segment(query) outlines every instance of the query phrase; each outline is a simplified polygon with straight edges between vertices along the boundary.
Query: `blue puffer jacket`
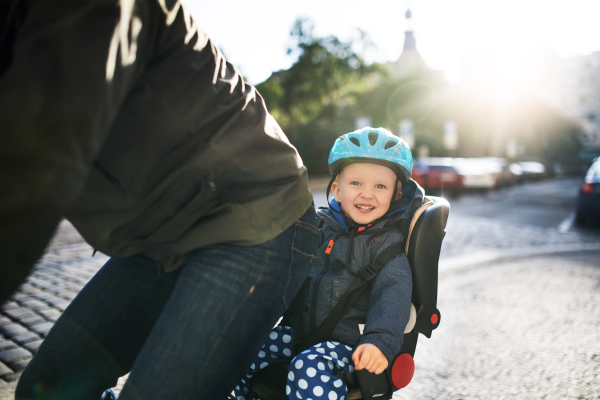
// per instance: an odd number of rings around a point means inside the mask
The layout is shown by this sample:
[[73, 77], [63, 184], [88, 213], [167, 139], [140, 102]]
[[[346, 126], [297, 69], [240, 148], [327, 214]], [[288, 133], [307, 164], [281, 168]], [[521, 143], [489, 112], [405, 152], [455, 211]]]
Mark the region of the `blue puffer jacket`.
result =
[[[379, 255], [391, 246], [399, 246], [408, 231], [414, 213], [424, 202], [424, 191], [411, 179], [403, 190], [403, 197], [394, 203], [386, 216], [361, 232], [355, 231], [358, 227], [340, 215], [327, 208], [322, 208], [316, 213], [326, 223], [321, 229], [321, 244], [314, 264], [309, 275], [311, 280], [306, 298], [302, 325], [304, 333], [308, 336], [314, 334], [350, 285], [355, 281], [361, 268], [372, 263]], [[384, 266], [372, 283], [371, 290], [365, 290], [339, 322], [332, 334], [331, 340], [353, 346], [365, 343], [375, 344], [391, 362], [399, 353], [402, 346], [404, 329], [409, 319], [412, 288], [411, 270], [406, 255], [401, 253]], [[338, 236], [329, 256], [329, 267], [325, 269], [326, 249], [330, 240]], [[361, 337], [358, 324], [365, 324], [364, 332]], [[341, 207], [334, 199], [332, 207]], [[352, 245], [348, 242], [354, 230]]]

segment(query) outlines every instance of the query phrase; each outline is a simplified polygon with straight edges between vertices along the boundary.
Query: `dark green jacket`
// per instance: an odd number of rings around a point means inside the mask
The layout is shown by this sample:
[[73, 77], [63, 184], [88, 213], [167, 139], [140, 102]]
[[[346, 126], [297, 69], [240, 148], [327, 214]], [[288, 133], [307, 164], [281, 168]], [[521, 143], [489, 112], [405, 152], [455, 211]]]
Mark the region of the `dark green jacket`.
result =
[[4, 277], [16, 277], [19, 271], [30, 268], [43, 250], [62, 214], [66, 216], [93, 247], [115, 258], [142, 253], [160, 262], [168, 271], [177, 268], [188, 253], [201, 246], [225, 242], [247, 246], [265, 242], [282, 232], [305, 212], [312, 201], [302, 160], [272, 117], [268, 113], [263, 100], [197, 26], [180, 3], [173, 0], [0, 0], [0, 190], [0, 266]]

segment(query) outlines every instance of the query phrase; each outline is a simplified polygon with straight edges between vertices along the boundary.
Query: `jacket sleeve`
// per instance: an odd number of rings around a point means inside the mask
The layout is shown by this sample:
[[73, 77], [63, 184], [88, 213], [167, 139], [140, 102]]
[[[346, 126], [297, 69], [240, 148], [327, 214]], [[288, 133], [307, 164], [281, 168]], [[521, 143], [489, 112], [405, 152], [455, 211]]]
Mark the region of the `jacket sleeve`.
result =
[[0, 77], [0, 183], [2, 190], [0, 201], [0, 301], [6, 298], [26, 276], [45, 248], [63, 213], [81, 191], [89, 167], [100, 150], [121, 104], [133, 85], [151, 51], [153, 21], [158, 14], [145, 1], [125, 0], [32, 0], [20, 4], [27, 4], [24, 21], [16, 30], [16, 39], [9, 46], [11, 61]]
[[409, 319], [412, 289], [412, 276], [410, 267], [406, 254], [401, 254], [390, 261], [382, 268], [372, 284], [370, 300], [364, 332], [358, 344], [370, 343], [378, 347], [386, 356], [391, 363], [402, 347], [404, 331]]

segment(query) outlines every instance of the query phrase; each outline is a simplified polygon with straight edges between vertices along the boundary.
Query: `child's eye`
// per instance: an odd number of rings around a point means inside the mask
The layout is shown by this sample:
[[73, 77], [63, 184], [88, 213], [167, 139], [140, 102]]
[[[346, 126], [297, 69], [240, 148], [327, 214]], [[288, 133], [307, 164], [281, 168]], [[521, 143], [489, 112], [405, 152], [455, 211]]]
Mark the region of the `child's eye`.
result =
[[360, 183], [356, 181], [353, 181], [349, 183], [351, 184], [349, 185], [353, 185], [357, 186], [361, 184]]
[[382, 184], [378, 184], [377, 183], [376, 188], [381, 189], [385, 189], [386, 187], [386, 186]]

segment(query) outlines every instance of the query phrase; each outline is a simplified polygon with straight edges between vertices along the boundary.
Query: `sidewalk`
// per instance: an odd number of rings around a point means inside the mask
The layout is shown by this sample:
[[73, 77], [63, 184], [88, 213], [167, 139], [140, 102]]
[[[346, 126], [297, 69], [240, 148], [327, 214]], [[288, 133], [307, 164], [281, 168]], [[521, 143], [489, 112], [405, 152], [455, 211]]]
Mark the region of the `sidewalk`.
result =
[[[85, 244], [70, 225], [64, 221], [51, 245], [30, 276], [9, 301], [0, 306], [0, 400], [12, 399], [17, 379], [58, 317], [87, 282], [109, 257], [99, 253], [92, 257], [92, 248]], [[596, 232], [568, 232], [564, 234], [555, 229], [513, 224], [482, 218], [451, 213], [443, 246], [440, 264], [441, 274], [500, 259], [561, 252], [596, 250], [600, 249], [600, 235]]]

